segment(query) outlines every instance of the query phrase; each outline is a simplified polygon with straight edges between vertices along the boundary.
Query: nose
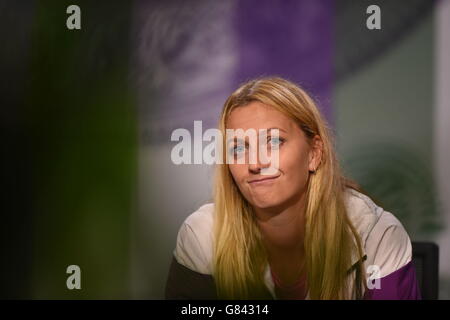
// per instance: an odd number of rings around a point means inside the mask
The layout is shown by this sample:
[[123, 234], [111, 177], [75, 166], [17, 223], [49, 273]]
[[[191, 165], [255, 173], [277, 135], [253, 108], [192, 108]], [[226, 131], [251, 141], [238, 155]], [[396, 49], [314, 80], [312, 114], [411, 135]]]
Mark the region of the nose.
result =
[[261, 167], [257, 164], [250, 164], [248, 168], [250, 173], [255, 174], [259, 174], [261, 170]]
[[260, 152], [255, 152], [256, 154], [252, 157], [257, 160], [255, 161], [254, 159], [253, 162], [251, 157], [250, 156], [248, 170], [253, 174], [259, 174], [261, 171], [262, 170], [270, 167], [270, 162], [266, 157], [265, 161], [261, 161], [261, 159], [259, 153]]

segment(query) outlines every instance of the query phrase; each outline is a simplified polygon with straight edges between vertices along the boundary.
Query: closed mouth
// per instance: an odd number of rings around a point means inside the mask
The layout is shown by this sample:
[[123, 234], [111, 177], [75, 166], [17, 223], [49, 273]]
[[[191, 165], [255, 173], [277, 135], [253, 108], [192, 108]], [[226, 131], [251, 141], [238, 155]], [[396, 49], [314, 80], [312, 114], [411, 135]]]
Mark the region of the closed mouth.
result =
[[255, 180], [249, 181], [249, 183], [261, 182], [267, 180], [271, 180], [275, 179], [279, 177], [279, 175], [277, 176], [271, 177], [267, 177]]

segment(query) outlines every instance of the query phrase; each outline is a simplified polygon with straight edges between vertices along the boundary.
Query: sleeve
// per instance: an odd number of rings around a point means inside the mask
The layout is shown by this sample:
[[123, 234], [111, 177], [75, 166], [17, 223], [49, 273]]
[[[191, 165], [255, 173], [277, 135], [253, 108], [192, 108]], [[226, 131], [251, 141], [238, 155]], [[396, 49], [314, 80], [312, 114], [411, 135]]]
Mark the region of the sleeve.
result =
[[[412, 260], [412, 246], [407, 232], [399, 222], [397, 224], [390, 225], [381, 232], [373, 232], [374, 235], [370, 241], [377, 242], [374, 248], [374, 257], [372, 265], [367, 266], [368, 288], [365, 293], [364, 299], [371, 300], [414, 300], [421, 299], [420, 291], [418, 286], [414, 264]], [[376, 234], [381, 235], [381, 238]]]
[[174, 257], [172, 260], [166, 284], [165, 293], [165, 299], [172, 300], [182, 300], [186, 299], [193, 300], [202, 300], [217, 299], [215, 283], [212, 276], [203, 274], [193, 271], [178, 263]]
[[204, 274], [208, 274], [208, 262], [206, 258], [206, 254], [204, 251], [198, 238], [189, 224], [185, 222], [181, 227], [178, 233], [176, 245], [174, 252], [174, 256], [178, 263], [196, 272]]
[[166, 282], [165, 295], [165, 299], [216, 299], [216, 291], [214, 281], [212, 275], [208, 273], [207, 263], [204, 249], [201, 247], [200, 242], [190, 226], [185, 222], [181, 227], [178, 233], [176, 245], [169, 271], [168, 277]]

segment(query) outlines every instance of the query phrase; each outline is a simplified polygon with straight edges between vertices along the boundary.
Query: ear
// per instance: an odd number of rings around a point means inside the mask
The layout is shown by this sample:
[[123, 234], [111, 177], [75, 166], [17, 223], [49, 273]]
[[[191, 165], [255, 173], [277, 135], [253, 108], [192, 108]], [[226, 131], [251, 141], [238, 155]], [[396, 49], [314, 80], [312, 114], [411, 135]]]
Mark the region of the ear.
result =
[[320, 164], [322, 159], [323, 149], [323, 142], [320, 136], [319, 135], [315, 135], [312, 139], [311, 148], [309, 154], [309, 171], [313, 173], [317, 170]]

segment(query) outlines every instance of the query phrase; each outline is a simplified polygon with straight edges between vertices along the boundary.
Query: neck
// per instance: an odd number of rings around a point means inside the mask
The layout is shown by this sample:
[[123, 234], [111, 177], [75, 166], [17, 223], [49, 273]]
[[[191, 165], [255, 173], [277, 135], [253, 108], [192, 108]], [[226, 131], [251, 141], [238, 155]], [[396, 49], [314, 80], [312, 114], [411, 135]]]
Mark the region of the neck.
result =
[[270, 256], [275, 257], [285, 255], [292, 255], [293, 251], [303, 255], [303, 249], [305, 221], [306, 195], [304, 191], [300, 196], [289, 202], [283, 205], [269, 208], [254, 208], [259, 228], [266, 248]]

